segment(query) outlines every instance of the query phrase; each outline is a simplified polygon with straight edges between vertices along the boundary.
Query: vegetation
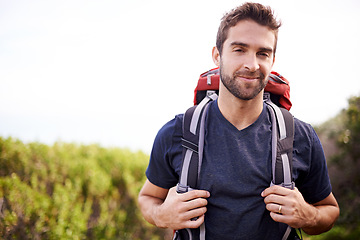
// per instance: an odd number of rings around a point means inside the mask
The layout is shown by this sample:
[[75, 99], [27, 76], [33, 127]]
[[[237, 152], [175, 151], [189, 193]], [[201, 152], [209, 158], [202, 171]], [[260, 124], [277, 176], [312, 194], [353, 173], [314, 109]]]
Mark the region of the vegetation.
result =
[[[165, 239], [166, 232], [151, 226], [144, 221], [137, 207], [136, 201], [138, 193], [145, 179], [144, 173], [148, 160], [148, 156], [141, 152], [132, 152], [126, 149], [104, 148], [97, 145], [79, 145], [57, 142], [52, 147], [39, 143], [24, 144], [20, 141], [10, 138], [5, 139], [0, 137], [0, 236], [5, 239]], [[333, 187], [333, 191], [340, 205], [341, 214], [335, 227], [327, 233], [317, 236], [305, 236], [306, 239], [318, 240], [329, 239], [357, 239], [360, 234], [360, 173], [360, 105], [360, 97], [352, 97], [349, 101], [349, 106], [336, 117], [317, 127], [316, 130], [323, 144], [328, 161], [328, 167]]]
[[137, 195], [145, 179], [144, 172], [147, 165], [148, 156], [141, 152], [134, 153], [123, 149], [106, 149], [96, 145], [85, 146], [73, 144], [57, 143], [50, 147], [44, 144], [36, 143], [25, 144], [17, 140], [0, 138], [0, 236], [4, 239], [133, 239], [163, 239], [164, 232], [145, 223], [138, 210], [136, 202]]
[[344, 110], [334, 118], [316, 128], [323, 145], [328, 161], [328, 168], [333, 188], [333, 192], [340, 206], [341, 214], [334, 228], [327, 233], [310, 239], [359, 239], [360, 233], [360, 173], [359, 175], [360, 167], [360, 96], [350, 98], [348, 108]]

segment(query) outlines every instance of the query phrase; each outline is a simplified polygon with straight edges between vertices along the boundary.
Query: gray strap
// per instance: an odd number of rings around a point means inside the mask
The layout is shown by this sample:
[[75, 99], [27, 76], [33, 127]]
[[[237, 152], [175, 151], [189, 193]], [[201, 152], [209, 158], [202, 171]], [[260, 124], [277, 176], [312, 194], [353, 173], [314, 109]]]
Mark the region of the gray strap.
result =
[[287, 240], [287, 239], [291, 232], [291, 228], [292, 227], [288, 226], [282, 239], [283, 240]]
[[286, 138], [286, 130], [285, 121], [282, 113], [278, 106], [271, 102], [272, 101], [267, 101], [267, 104], [270, 105], [275, 112], [278, 121], [279, 133], [279, 139], [281, 140]]
[[[218, 96], [216, 95], [214, 91], [209, 91], [207, 95], [199, 104], [195, 109], [192, 116], [190, 124], [190, 132], [195, 135], [199, 121], [200, 115], [201, 115], [200, 123], [198, 149], [198, 178], [199, 180], [201, 168], [203, 156], [204, 141], [205, 131], [205, 124], [206, 114], [209, 106], [207, 103], [212, 100], [216, 100]], [[179, 191], [181, 187], [182, 188], [188, 188], [183, 192], [194, 190], [187, 186], [188, 177], [188, 173], [191, 159], [193, 152], [191, 149], [187, 149], [184, 157], [182, 170], [179, 183], [177, 187]], [[200, 227], [200, 240], [205, 240], [205, 222]], [[190, 229], [185, 229], [188, 233], [191, 240], [192, 240], [192, 234]]]
[[291, 172], [289, 160], [288, 155], [286, 153], [281, 155], [283, 168], [284, 179], [284, 183], [285, 187], [288, 187], [293, 188], [292, 185]]
[[186, 230], [187, 230], [189, 236], [189, 240], [192, 240], [193, 239], [192, 236], [191, 230], [187, 228]]
[[[215, 100], [217, 97], [217, 95], [215, 94], [211, 94], [213, 95], [207, 95], [199, 104], [196, 108], [193, 114], [193, 116], [191, 120], [190, 127], [190, 132], [194, 134], [195, 136], [196, 132], [196, 129], [198, 124], [202, 109], [203, 109], [204, 105], [205, 105], [211, 100]], [[215, 95], [216, 95], [216, 96], [212, 96]]]
[[[286, 137], [286, 129], [284, 117], [279, 107], [270, 101], [266, 101], [269, 107], [271, 117], [272, 125], [272, 164], [273, 180], [271, 184], [275, 183], [276, 171], [276, 163], [277, 143], [277, 131], [275, 130], [279, 129], [280, 140], [287, 138]], [[291, 175], [291, 171], [289, 159], [287, 154], [282, 154], [281, 156], [283, 169], [284, 179], [284, 186], [288, 187], [293, 188], [292, 180]]]
[[187, 185], [188, 173], [190, 162], [192, 155], [193, 151], [189, 149], [187, 149], [185, 155], [183, 162], [183, 165], [180, 180], [180, 184], [184, 186], [186, 186]]
[[[279, 130], [280, 140], [285, 139], [286, 137], [286, 130], [285, 121], [282, 113], [280, 109], [275, 104], [270, 101], [266, 101], [269, 107], [271, 117], [272, 125], [272, 162], [273, 180], [271, 183], [271, 187], [275, 182], [275, 167], [276, 161], [277, 141], [277, 127]], [[291, 172], [289, 159], [287, 153], [281, 155], [284, 178], [284, 186], [293, 189], [294, 186], [292, 182], [291, 176]], [[287, 240], [291, 232], [292, 227], [288, 226], [282, 239], [283, 240]], [[276, 120], [277, 117], [277, 122]], [[278, 120], [278, 125], [277, 123]]]
[[271, 183], [272, 186], [275, 182], [275, 175], [276, 171], [275, 170], [276, 162], [277, 144], [277, 127], [275, 113], [273, 107], [269, 106], [268, 108], [271, 116], [272, 128], [272, 173], [273, 179]]
[[[204, 140], [205, 126], [205, 119], [206, 115], [209, 105], [206, 104], [211, 100], [216, 100], [218, 96], [212, 91], [211, 91], [200, 103], [195, 109], [193, 115], [191, 119], [190, 128], [190, 132], [196, 135], [196, 129], [198, 125], [198, 123], [202, 110], [204, 109], [202, 116], [200, 120], [200, 127], [198, 147], [199, 160], [198, 169], [198, 179], [199, 179], [202, 161], [203, 153]], [[191, 159], [193, 152], [191, 149], [187, 149], [184, 157], [182, 170], [179, 183], [184, 186], [187, 186], [188, 177], [188, 173]]]
[[200, 124], [199, 136], [198, 153], [199, 157], [198, 174], [198, 181], [200, 178], [200, 174], [202, 162], [203, 156], [203, 151], [205, 139], [204, 140], [205, 132], [205, 121], [206, 115], [209, 105], [206, 105], [203, 112]]
[[[209, 105], [206, 105], [204, 110], [203, 113], [200, 124], [199, 141], [198, 150], [199, 158], [198, 175], [198, 179], [200, 178], [200, 174], [203, 157], [203, 151], [205, 139], [204, 140], [205, 130], [205, 121], [206, 115]], [[205, 232], [206, 234], [205, 226], [205, 222], [203, 222], [200, 227], [200, 240], [205, 240]], [[216, 100], [217, 99], [217, 95], [215, 94], [213, 94], [209, 96], [212, 100]]]
[[205, 240], [205, 223], [204, 221], [200, 227], [200, 237], [199, 235], [200, 239], [201, 240]]

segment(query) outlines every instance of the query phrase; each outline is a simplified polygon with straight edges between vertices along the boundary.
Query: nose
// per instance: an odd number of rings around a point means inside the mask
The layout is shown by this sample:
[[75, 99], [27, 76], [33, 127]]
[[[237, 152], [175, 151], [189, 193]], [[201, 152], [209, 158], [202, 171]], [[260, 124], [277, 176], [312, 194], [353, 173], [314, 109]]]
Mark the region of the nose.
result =
[[254, 72], [258, 70], [259, 69], [259, 65], [256, 55], [250, 54], [248, 54], [245, 59], [244, 66], [244, 68], [248, 69], [249, 71]]

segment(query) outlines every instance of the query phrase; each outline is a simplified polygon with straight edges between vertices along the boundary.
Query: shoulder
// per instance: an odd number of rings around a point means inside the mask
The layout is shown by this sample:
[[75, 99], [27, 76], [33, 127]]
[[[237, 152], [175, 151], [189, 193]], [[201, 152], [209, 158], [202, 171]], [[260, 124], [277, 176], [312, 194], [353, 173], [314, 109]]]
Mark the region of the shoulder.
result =
[[294, 118], [294, 126], [295, 130], [294, 141], [294, 149], [298, 154], [302, 156], [309, 161], [314, 160], [314, 156], [316, 156], [316, 158], [320, 158], [319, 161], [325, 161], [323, 150], [321, 143], [317, 134], [314, 129], [311, 125], [300, 120], [296, 118]]
[[177, 115], [171, 120], [166, 123], [159, 131], [157, 135], [157, 138], [162, 141], [167, 141], [165, 142], [169, 143], [169, 140], [177, 137], [181, 137], [182, 135], [182, 130], [183, 114], [178, 114], [180, 115]]
[[331, 193], [331, 185], [327, 170], [325, 155], [320, 141], [313, 127], [309, 124], [295, 118], [294, 121], [295, 128], [294, 145], [294, 159], [293, 163], [294, 169], [293, 173], [295, 177], [297, 186], [307, 202], [311, 203], [315, 203], [324, 199]]
[[174, 142], [178, 142], [181, 139], [182, 135], [182, 128], [183, 114], [178, 114], [180, 115], [176, 115], [173, 119], [169, 121], [165, 124], [163, 126], [158, 132], [155, 138], [155, 139], [152, 152], [162, 152], [166, 153], [166, 152], [170, 151], [174, 144]]
[[295, 141], [297, 140], [306, 141], [310, 143], [317, 139], [317, 135], [314, 129], [310, 124], [300, 120], [294, 117], [294, 121], [295, 137]]
[[177, 183], [181, 164], [182, 146], [181, 148], [182, 126], [182, 121], [184, 115], [180, 114], [165, 124], [158, 132], [155, 138], [152, 150], [150, 156], [150, 161], [148, 167], [146, 171], [146, 175], [149, 181], [153, 184], [162, 188], [169, 189]]

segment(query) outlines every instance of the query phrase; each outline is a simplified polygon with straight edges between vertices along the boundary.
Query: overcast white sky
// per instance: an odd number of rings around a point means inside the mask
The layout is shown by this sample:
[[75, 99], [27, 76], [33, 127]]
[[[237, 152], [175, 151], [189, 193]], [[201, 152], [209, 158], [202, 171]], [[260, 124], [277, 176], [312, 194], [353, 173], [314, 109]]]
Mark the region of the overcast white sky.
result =
[[[49, 144], [57, 140], [80, 143], [99, 143], [104, 146], [128, 147], [132, 149], [150, 152], [153, 140], [159, 128], [176, 114], [181, 113], [192, 104], [193, 91], [200, 73], [214, 67], [211, 57], [211, 50], [214, 45], [217, 28], [223, 14], [244, 1], [233, 1], [185, 0], [181, 1], [159, 0], [106, 1], [94, 0], [0, 0], [0, 136], [5, 137], [11, 136], [26, 141], [38, 141]], [[292, 113], [300, 119], [313, 124], [318, 124], [334, 116], [347, 105], [347, 99], [352, 95], [360, 95], [360, 78], [358, 72], [360, 61], [360, 0], [325, 0], [317, 1], [309, 0], [295, 1], [287, 0], [267, 1], [259, 1], [272, 6], [283, 23], [280, 31], [275, 65], [273, 69], [285, 76], [291, 84]]]

